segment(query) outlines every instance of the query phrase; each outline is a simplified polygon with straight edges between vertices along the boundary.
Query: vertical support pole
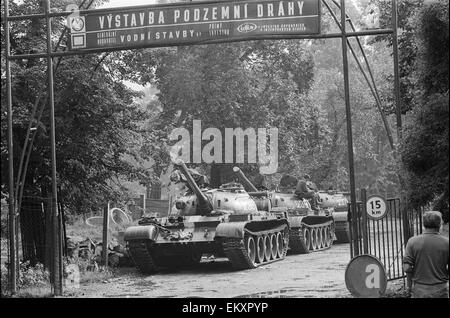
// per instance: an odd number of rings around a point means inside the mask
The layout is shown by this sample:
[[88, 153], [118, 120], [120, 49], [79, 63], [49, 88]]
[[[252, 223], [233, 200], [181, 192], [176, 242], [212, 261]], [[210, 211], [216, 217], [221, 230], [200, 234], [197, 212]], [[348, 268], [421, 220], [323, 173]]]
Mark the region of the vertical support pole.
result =
[[109, 217], [110, 205], [109, 201], [105, 207], [104, 206], [103, 219], [103, 228], [102, 249], [102, 258], [105, 268], [107, 268], [108, 264], [108, 239], [109, 221]]
[[368, 224], [367, 219], [367, 209], [366, 204], [367, 198], [366, 189], [362, 187], [361, 191], [362, 211], [362, 217], [363, 245], [363, 251], [364, 255], [369, 253], [368, 244], [368, 233], [367, 228]]
[[49, 105], [50, 117], [50, 131], [51, 153], [51, 166], [52, 188], [52, 202], [51, 207], [53, 219], [52, 229], [53, 229], [53, 271], [54, 293], [56, 297], [62, 295], [62, 266], [61, 243], [61, 221], [58, 209], [58, 207], [56, 165], [56, 153], [55, 130], [54, 90], [53, 67], [53, 61], [50, 53], [52, 52], [51, 35], [51, 24], [52, 20], [49, 15], [50, 11], [50, 0], [45, 0], [45, 9], [47, 29], [47, 60], [48, 82]]
[[[351, 196], [351, 213], [353, 222], [358, 222], [357, 211], [356, 204], [357, 206], [356, 197], [355, 181], [354, 168], [354, 161], [353, 144], [352, 133], [351, 110], [350, 104], [349, 83], [349, 73], [348, 68], [347, 47], [346, 23], [345, 4], [345, 0], [341, 0], [341, 23], [342, 45], [343, 68], [344, 78], [345, 102], [346, 110], [347, 132], [348, 155], [349, 165], [349, 172]], [[357, 223], [354, 223], [353, 230], [354, 228], [354, 235], [355, 243], [358, 237], [357, 234]], [[359, 249], [358, 244], [354, 244], [354, 254], [355, 256], [359, 255]]]
[[[398, 26], [398, 15], [397, 0], [391, 0], [392, 20], [391, 18], [393, 34], [392, 35], [393, 54], [394, 72], [394, 88], [396, 108], [397, 141], [398, 144], [400, 144], [402, 139], [402, 129], [401, 106], [400, 85], [399, 70], [398, 47], [398, 32], [397, 34]], [[400, 210], [404, 227], [404, 243], [406, 243], [411, 236], [410, 229], [409, 219], [407, 213], [408, 206], [407, 201], [407, 196], [404, 190], [405, 186], [405, 182], [401, 174], [399, 174], [399, 178], [401, 189], [401, 196]]]
[[397, 18], [397, 4], [396, 0], [392, 0], [392, 5], [391, 3], [392, 11], [392, 31], [393, 29], [392, 38], [393, 52], [394, 74], [394, 85], [396, 108], [396, 112], [397, 134], [398, 138], [397, 142], [399, 143], [402, 137], [402, 126], [401, 109], [400, 86], [399, 72], [398, 49], [398, 40], [397, 31], [398, 27]]
[[348, 236], [349, 238], [350, 254], [352, 260], [355, 255], [354, 256], [353, 243], [353, 222], [351, 212], [351, 203], [348, 203], [348, 207], [347, 222], [348, 220], [349, 229]]
[[6, 59], [5, 63], [6, 65], [7, 103], [7, 109], [8, 151], [8, 161], [9, 181], [8, 185], [9, 195], [8, 199], [9, 209], [9, 239], [10, 269], [10, 288], [13, 295], [17, 292], [17, 266], [16, 243], [16, 220], [14, 196], [14, 181], [13, 148], [13, 129], [12, 112], [13, 114], [12, 105], [12, 91], [10, 59], [10, 33], [8, 17], [9, 15], [9, 0], [5, 0], [4, 5], [4, 22], [5, 42]]
[[145, 216], [146, 206], [146, 195], [144, 194], [142, 195], [140, 195], [141, 205], [142, 211], [141, 218], [144, 214]]

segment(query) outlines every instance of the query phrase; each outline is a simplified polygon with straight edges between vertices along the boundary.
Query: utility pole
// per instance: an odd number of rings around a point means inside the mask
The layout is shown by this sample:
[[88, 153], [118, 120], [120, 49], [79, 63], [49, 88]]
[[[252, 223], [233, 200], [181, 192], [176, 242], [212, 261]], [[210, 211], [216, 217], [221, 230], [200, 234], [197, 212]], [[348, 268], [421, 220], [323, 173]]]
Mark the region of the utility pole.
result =
[[52, 46], [51, 39], [52, 31], [51, 27], [52, 19], [50, 16], [50, 0], [45, 0], [45, 11], [47, 28], [47, 60], [48, 82], [50, 121], [50, 132], [51, 154], [51, 167], [52, 189], [52, 200], [51, 204], [53, 237], [52, 236], [53, 250], [53, 276], [54, 293], [56, 297], [62, 295], [62, 276], [61, 229], [61, 221], [58, 209], [57, 186], [56, 161], [55, 123], [54, 94], [53, 61], [51, 56], [52, 50]]
[[17, 272], [18, 268], [17, 266], [16, 243], [16, 218], [14, 197], [14, 181], [13, 148], [13, 129], [12, 112], [13, 114], [12, 105], [12, 94], [10, 58], [10, 33], [8, 17], [9, 13], [9, 1], [5, 0], [4, 7], [4, 24], [5, 40], [6, 62], [5, 60], [6, 67], [7, 101], [8, 145], [8, 161], [9, 183], [9, 195], [8, 199], [9, 209], [9, 248], [10, 260], [9, 258], [10, 266], [10, 286], [12, 294], [17, 293]]
[[[351, 217], [352, 222], [355, 222], [353, 226], [354, 233], [353, 234], [353, 238], [356, 242], [358, 236], [356, 209], [356, 193], [355, 184], [354, 161], [353, 143], [352, 134], [351, 108], [350, 103], [349, 84], [349, 80], [347, 50], [346, 18], [345, 9], [345, 0], [341, 0], [341, 22], [342, 44], [343, 69], [344, 79], [345, 103], [346, 111], [347, 133], [348, 154], [351, 197]], [[353, 244], [354, 252], [354, 256], [359, 255], [359, 249], [358, 244]]]

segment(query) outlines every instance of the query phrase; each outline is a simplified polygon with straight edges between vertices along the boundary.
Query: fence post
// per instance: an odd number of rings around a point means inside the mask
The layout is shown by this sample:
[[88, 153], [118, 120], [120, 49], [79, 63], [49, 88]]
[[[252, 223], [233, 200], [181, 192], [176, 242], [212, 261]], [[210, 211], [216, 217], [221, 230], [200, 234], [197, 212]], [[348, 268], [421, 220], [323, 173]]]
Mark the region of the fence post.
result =
[[355, 206], [352, 207], [352, 220], [351, 220], [353, 232], [352, 231], [353, 247], [353, 251], [354, 256], [356, 256], [360, 255], [359, 244], [359, 236], [358, 225], [360, 221], [360, 215], [359, 217], [360, 209], [358, 209], [358, 202], [354, 201], [356, 202], [350, 204]]
[[109, 221], [109, 217], [110, 205], [109, 201], [105, 207], [104, 206], [103, 219], [103, 229], [102, 250], [102, 258], [106, 269], [108, 265], [108, 239]]
[[403, 230], [404, 242], [405, 246], [407, 242], [411, 236], [411, 231], [410, 227], [408, 211], [407, 196], [403, 194], [401, 198], [400, 205], [400, 212], [402, 216], [403, 226]]
[[367, 215], [366, 204], [367, 198], [366, 189], [362, 187], [361, 191], [362, 211], [362, 228], [361, 226], [363, 233], [363, 252], [364, 254], [368, 254], [368, 240], [367, 221]]
[[350, 251], [351, 260], [352, 258], [357, 255], [354, 255], [353, 244], [353, 219], [351, 213], [352, 209], [351, 207], [351, 203], [348, 203], [348, 210], [347, 219], [349, 227], [349, 231], [348, 233], [349, 237]]

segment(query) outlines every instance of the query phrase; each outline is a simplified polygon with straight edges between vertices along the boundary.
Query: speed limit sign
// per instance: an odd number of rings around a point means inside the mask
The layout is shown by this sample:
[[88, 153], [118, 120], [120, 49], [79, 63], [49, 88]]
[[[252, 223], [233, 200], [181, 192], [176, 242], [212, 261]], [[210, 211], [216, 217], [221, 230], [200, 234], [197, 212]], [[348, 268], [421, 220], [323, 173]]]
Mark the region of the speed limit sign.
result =
[[367, 214], [370, 219], [377, 220], [382, 219], [385, 215], [387, 211], [387, 207], [386, 200], [382, 197], [378, 195], [375, 195], [368, 197], [366, 203], [366, 208]]

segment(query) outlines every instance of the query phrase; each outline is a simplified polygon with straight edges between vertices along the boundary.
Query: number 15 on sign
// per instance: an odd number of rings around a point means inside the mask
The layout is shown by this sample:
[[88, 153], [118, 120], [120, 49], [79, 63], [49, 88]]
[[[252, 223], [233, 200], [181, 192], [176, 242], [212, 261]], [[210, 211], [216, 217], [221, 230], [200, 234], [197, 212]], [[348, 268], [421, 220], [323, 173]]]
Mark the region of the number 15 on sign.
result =
[[377, 195], [373, 195], [373, 196], [368, 197], [366, 203], [366, 208], [367, 214], [370, 219], [377, 220], [382, 219], [385, 215], [387, 211], [387, 207], [386, 200], [382, 197]]

